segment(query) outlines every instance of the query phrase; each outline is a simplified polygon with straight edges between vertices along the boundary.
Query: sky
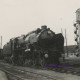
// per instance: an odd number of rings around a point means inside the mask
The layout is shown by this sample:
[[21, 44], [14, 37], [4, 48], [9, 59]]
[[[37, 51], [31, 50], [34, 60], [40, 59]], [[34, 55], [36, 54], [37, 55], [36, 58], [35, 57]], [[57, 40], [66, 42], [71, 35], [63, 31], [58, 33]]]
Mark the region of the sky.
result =
[[43, 25], [48, 25], [46, 26], [50, 28], [50, 29], [56, 33], [60, 33], [61, 31], [61, 27], [63, 31], [63, 35], [65, 35], [65, 28], [66, 30], [67, 40], [67, 44], [69, 45], [73, 45], [77, 43], [74, 40], [74, 28], [73, 24], [75, 23], [76, 19], [76, 13], [75, 13], [78, 8], [80, 8], [80, 0], [0, 0], [0, 36], [4, 37], [3, 38], [3, 45], [7, 43], [8, 42], [10, 38], [16, 37], [21, 35], [26, 34], [31, 31], [36, 30], [34, 29], [39, 28]]

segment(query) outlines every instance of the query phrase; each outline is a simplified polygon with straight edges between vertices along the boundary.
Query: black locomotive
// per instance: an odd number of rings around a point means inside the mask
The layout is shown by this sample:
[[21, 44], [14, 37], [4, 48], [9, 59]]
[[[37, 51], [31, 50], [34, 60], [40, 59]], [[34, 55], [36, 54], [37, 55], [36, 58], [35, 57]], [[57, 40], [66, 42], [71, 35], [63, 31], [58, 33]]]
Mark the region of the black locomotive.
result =
[[61, 56], [61, 54], [64, 54], [64, 38], [61, 33], [57, 34], [56, 34], [51, 30], [49, 30], [51, 29], [46, 27], [48, 26], [42, 26], [41, 29], [39, 28], [36, 30], [31, 32], [26, 35], [22, 35], [22, 36], [10, 39], [10, 41], [6, 44], [4, 45], [3, 50], [4, 59], [13, 63], [13, 64], [24, 65], [22, 64], [33, 65], [37, 65], [44, 66], [46, 64], [59, 64], [59, 59]]

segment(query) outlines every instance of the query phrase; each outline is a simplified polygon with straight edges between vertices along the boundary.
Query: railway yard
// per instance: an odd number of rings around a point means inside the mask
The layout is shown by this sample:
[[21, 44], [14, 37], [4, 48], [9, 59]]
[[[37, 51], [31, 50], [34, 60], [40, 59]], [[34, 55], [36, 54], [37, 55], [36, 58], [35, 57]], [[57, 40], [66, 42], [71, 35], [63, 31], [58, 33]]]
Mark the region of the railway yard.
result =
[[35, 0], [3, 0], [5, 1], [0, 1], [0, 26], [0, 69], [0, 80], [80, 80], [80, 7], [79, 0], [61, 0], [63, 1], [55, 0], [37, 0], [39, 1]]
[[40, 27], [42, 28], [38, 28], [34, 31], [31, 31], [31, 32], [25, 35], [19, 36], [15, 38], [11, 38], [3, 47], [3, 49], [1, 49], [1, 53], [0, 54], [1, 58], [0, 63], [0, 70], [6, 73], [6, 76], [8, 80], [79, 80], [80, 78], [80, 57], [67, 57], [65, 56], [64, 47], [64, 35], [63, 37], [62, 33], [55, 34], [49, 27], [48, 29], [46, 25], [44, 25]]
[[[4, 71], [7, 75], [8, 80], [79, 80], [80, 78], [80, 66], [79, 68], [80, 65], [78, 65], [79, 63], [79, 60], [80, 58], [75, 58], [75, 63], [73, 57], [72, 59], [70, 58], [66, 58], [65, 63], [63, 62], [61, 62], [62, 66], [64, 64], [70, 65], [70, 63], [72, 67], [59, 68], [55, 67], [57, 68], [49, 68], [51, 67], [47, 68], [39, 68], [41, 67], [37, 68], [24, 66], [14, 66], [11, 64], [6, 63], [6, 62], [1, 60], [0, 63], [0, 70]], [[76, 63], [77, 65], [77, 66], [74, 66]], [[77, 62], [78, 59], [78, 63]], [[72, 63], [74, 64], [71, 64]]]
[[[80, 80], [80, 64], [79, 49], [79, 45], [76, 46], [72, 52], [78, 54], [75, 54], [75, 57], [70, 57], [70, 54], [68, 53], [67, 42], [66, 43], [66, 50], [64, 50], [64, 46], [65, 38], [62, 33], [58, 33], [56, 34], [53, 30], [49, 28], [45, 25], [42, 25], [41, 28], [38, 28], [24, 35], [19, 36], [11, 38], [3, 47], [3, 49], [0, 49], [0, 70], [4, 72], [3, 73], [5, 72], [5, 80]], [[2, 36], [1, 38], [1, 45], [2, 43]], [[67, 53], [67, 56], [65, 56], [65, 53]], [[66, 29], [65, 31], [65, 36], [66, 34]], [[75, 26], [76, 28], [76, 23]], [[71, 51], [70, 53], [72, 54]], [[67, 41], [67, 38], [66, 39]], [[2, 77], [3, 79], [3, 76]]]

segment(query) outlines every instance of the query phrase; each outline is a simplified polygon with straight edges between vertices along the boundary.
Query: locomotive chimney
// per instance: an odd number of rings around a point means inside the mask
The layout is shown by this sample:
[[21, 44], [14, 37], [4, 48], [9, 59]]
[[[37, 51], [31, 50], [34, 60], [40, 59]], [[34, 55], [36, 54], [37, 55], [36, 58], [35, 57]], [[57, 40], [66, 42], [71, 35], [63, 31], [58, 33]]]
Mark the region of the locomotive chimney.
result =
[[41, 30], [44, 30], [48, 28], [46, 27], [48, 26], [44, 25], [42, 27], [41, 25]]

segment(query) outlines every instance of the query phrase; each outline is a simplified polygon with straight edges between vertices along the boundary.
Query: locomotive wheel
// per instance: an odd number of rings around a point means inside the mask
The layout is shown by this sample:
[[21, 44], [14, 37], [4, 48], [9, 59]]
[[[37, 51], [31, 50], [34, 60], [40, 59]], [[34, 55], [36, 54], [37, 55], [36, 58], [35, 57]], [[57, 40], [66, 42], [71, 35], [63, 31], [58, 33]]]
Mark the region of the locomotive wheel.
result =
[[23, 62], [23, 57], [20, 55], [19, 54], [17, 61], [17, 65], [23, 65], [24, 61]]
[[43, 67], [44, 67], [45, 63], [45, 59], [44, 58], [40, 58], [39, 61], [40, 66]]
[[11, 56], [10, 58], [12, 65], [16, 65], [15, 59], [14, 56]]
[[36, 60], [37, 59], [33, 60], [33, 64], [31, 65], [36, 66], [37, 63]]
[[59, 59], [59, 57], [58, 56], [54, 56], [54, 64], [60, 65], [58, 64], [60, 64]]

